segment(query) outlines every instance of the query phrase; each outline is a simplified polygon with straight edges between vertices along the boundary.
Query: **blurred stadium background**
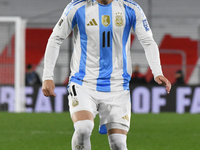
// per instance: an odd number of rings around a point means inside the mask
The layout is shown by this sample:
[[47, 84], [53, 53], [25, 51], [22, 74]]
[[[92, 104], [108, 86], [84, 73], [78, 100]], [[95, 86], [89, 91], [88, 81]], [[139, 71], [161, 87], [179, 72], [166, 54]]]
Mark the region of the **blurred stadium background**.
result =
[[[54, 26], [59, 19], [65, 7], [70, 1], [68, 0], [61, 0], [57, 1], [51, 0], [34, 0], [30, 1], [24, 0], [0, 0], [0, 7], [1, 20], [0, 25], [1, 36], [0, 47], [0, 94], [0, 110], [12, 111], [33, 111], [37, 101], [36, 99], [40, 93], [40, 87], [33, 86], [32, 88], [29, 87], [23, 88], [25, 84], [24, 80], [26, 69], [26, 65], [31, 64], [33, 68], [39, 75], [40, 79], [42, 78], [43, 66], [43, 61], [46, 44]], [[185, 0], [138, 0], [139, 5], [143, 8], [153, 32], [155, 41], [156, 41], [160, 49], [161, 61], [165, 76], [173, 83], [175, 82], [175, 72], [180, 69], [184, 72], [185, 82], [188, 87], [186, 89], [174, 90], [171, 95], [175, 101], [177, 97], [176, 91], [186, 91], [185, 94], [182, 94], [185, 99], [184, 103], [182, 107], [190, 107], [192, 99], [196, 98], [194, 94], [199, 92], [198, 87], [200, 83], [200, 13], [199, 9], [200, 5], [200, 0], [193, 0], [189, 1]], [[73, 49], [72, 38], [71, 34], [63, 44], [62, 44], [59, 57], [55, 69], [55, 85], [66, 86], [68, 81], [70, 57]], [[131, 38], [131, 44], [132, 66], [139, 64], [141, 73], [144, 74], [148, 82], [152, 79], [152, 75], [145, 57], [144, 51], [133, 32]], [[67, 98], [67, 91], [65, 88], [60, 96]], [[30, 105], [34, 108], [30, 110], [22, 107]], [[147, 87], [150, 92], [150, 97], [152, 94], [152, 87]], [[200, 111], [197, 105], [197, 109], [193, 113], [199, 113]], [[10, 22], [9, 19], [13, 20], [13, 16], [15, 21], [18, 20], [18, 22]], [[184, 97], [186, 95], [190, 95], [190, 100]], [[191, 108], [181, 108], [187, 111]], [[16, 35], [18, 30], [19, 28], [19, 35]], [[134, 91], [134, 86], [130, 92]], [[15, 91], [15, 95], [10, 94]], [[199, 103], [198, 98], [195, 103]], [[178, 110], [174, 108], [170, 111]], [[20, 50], [15, 50], [17, 48]], [[161, 106], [165, 104], [160, 104]], [[68, 108], [63, 109], [67, 110]]]
[[[39, 74], [40, 79], [42, 78], [43, 66], [43, 61], [45, 49], [48, 38], [51, 33], [54, 26], [59, 19], [65, 7], [70, 1], [62, 0], [57, 1], [35, 0], [30, 1], [22, 0], [0, 0], [0, 7], [1, 21], [0, 26], [1, 35], [0, 48], [0, 85], [7, 85], [14, 86], [15, 90], [15, 96], [18, 100], [14, 105], [18, 104], [22, 105], [27, 102], [26, 97], [26, 90], [22, 91], [24, 85], [25, 85], [24, 81], [26, 68], [25, 67], [29, 64], [33, 65], [33, 69]], [[179, 69], [183, 70], [185, 83], [189, 86], [198, 86], [200, 82], [200, 13], [199, 8], [200, 4], [200, 0], [193, 0], [189, 1], [185, 0], [139, 0], [138, 2], [141, 6], [146, 14], [150, 25], [153, 31], [155, 41], [157, 42], [160, 49], [161, 61], [165, 76], [174, 84], [175, 78], [175, 72]], [[69, 73], [69, 67], [71, 52], [73, 49], [72, 38], [71, 34], [63, 44], [62, 44], [59, 57], [55, 69], [55, 78], [54, 80], [57, 85], [67, 85]], [[140, 70], [145, 76], [147, 81], [151, 81], [152, 75], [145, 57], [144, 52], [136, 37], [132, 32], [131, 41], [132, 66], [140, 63]], [[22, 22], [18, 23], [19, 29], [19, 38], [17, 38], [15, 24], [14, 22], [9, 22], [8, 20], [15, 17]], [[2, 95], [0, 100], [1, 104], [6, 103], [6, 94], [0, 94]], [[3, 87], [0, 93], [5, 93]], [[13, 106], [13, 111], [19, 108]], [[14, 49], [19, 48], [19, 51]], [[22, 102], [20, 103], [20, 98]]]
[[[54, 71], [56, 87], [55, 92], [58, 97], [52, 98], [44, 97], [41, 90], [41, 85], [25, 86], [25, 79], [26, 65], [32, 64], [34, 69], [42, 80], [43, 65], [43, 61], [46, 44], [54, 26], [59, 19], [65, 7], [71, 1], [67, 0], [0, 0], [0, 150], [20, 149], [21, 150], [32, 149], [36, 150], [47, 149], [55, 149], [59, 150], [66, 149], [70, 149], [70, 140], [73, 133], [73, 127], [68, 112], [67, 85], [69, 73], [69, 64], [71, 53], [73, 49], [71, 34], [61, 46], [60, 54]], [[174, 85], [170, 94], [167, 95], [164, 87], [148, 84], [131, 85], [132, 111], [133, 113], [131, 123], [132, 124], [128, 140], [128, 148], [138, 150], [196, 150], [200, 149], [199, 139], [200, 135], [199, 121], [200, 105], [200, 12], [200, 0], [135, 0], [143, 9], [147, 17], [157, 43], [160, 49], [161, 61], [165, 76], [173, 83], [175, 82], [175, 72], [180, 69], [184, 72], [185, 86]], [[132, 32], [131, 43], [132, 67], [140, 63], [140, 70], [145, 76], [147, 81], [151, 80], [152, 76], [142, 48], [138, 41], [136, 36]], [[92, 140], [94, 144], [93, 149], [99, 150], [99, 145], [104, 149], [108, 149], [107, 137], [98, 135], [98, 120], [97, 118]], [[8, 112], [46, 112], [42, 113], [6, 113]]]
[[[173, 82], [175, 77], [173, 75], [177, 69], [183, 68], [185, 73], [185, 79], [187, 84], [200, 84], [200, 66], [198, 59], [200, 54], [198, 44], [200, 25], [200, 13], [199, 8], [200, 4], [199, 0], [193, 0], [189, 1], [185, 0], [139, 0], [138, 2], [141, 6], [146, 14], [150, 25], [153, 31], [154, 37], [160, 48], [162, 63], [165, 75]], [[25, 48], [26, 52], [25, 63], [34, 65], [34, 67], [42, 78], [43, 60], [43, 56], [48, 38], [56, 22], [57, 22], [65, 7], [70, 1], [68, 0], [59, 0], [59, 2], [51, 0], [48, 1], [44, 0], [34, 0], [30, 1], [22, 0], [1, 0], [0, 5], [0, 12], [1, 16], [19, 16], [26, 21], [26, 33]], [[57, 64], [55, 70], [55, 84], [64, 84], [69, 74], [69, 61], [71, 46], [70, 36], [69, 38], [62, 46]], [[134, 35], [132, 37], [132, 45], [131, 49], [132, 55], [132, 64], [141, 64], [141, 70], [144, 74], [148, 74], [148, 65], [145, 57], [144, 56], [144, 51]], [[7, 28], [1, 34], [2, 37], [0, 51], [2, 60], [2, 54], [6, 46], [11, 39], [10, 34], [12, 35], [12, 31]], [[0, 65], [4, 65], [2, 61]], [[5, 82], [7, 82], [7, 77]]]

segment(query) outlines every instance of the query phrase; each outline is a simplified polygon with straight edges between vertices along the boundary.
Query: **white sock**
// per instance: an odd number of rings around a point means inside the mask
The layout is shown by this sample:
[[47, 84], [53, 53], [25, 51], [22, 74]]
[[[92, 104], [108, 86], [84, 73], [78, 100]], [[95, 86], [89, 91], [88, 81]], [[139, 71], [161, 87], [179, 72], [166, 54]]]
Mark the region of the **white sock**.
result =
[[89, 120], [84, 120], [82, 121], [78, 121], [74, 123], [74, 127], [75, 129], [72, 139], [72, 150], [91, 150], [91, 147], [90, 138], [94, 125], [93, 121]]
[[126, 140], [127, 136], [123, 134], [112, 134], [108, 136], [110, 146], [111, 150], [127, 150]]

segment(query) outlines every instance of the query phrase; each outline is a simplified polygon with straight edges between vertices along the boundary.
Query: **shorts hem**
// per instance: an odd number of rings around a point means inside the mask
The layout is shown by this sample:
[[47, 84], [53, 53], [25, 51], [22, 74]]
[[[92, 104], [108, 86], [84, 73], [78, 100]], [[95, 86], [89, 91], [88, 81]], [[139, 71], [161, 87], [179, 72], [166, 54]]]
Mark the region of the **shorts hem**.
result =
[[129, 129], [130, 128], [130, 124], [128, 123], [126, 123], [118, 121], [114, 121], [108, 122], [109, 121], [102, 123], [100, 123], [100, 127], [101, 126], [105, 124], [112, 123], [117, 123], [121, 124], [125, 126]]
[[107, 123], [106, 126], [107, 130], [114, 129], [119, 129], [124, 130], [128, 132], [129, 130], [129, 126], [126, 125], [121, 123], [113, 122], [109, 122], [111, 123]]

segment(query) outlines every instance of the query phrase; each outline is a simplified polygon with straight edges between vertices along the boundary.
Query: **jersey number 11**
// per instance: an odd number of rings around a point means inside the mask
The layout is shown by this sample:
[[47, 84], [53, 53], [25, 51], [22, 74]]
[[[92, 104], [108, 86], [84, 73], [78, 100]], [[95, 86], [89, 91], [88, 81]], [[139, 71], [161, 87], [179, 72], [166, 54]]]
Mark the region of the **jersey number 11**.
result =
[[[102, 34], [103, 42], [102, 43], [102, 47], [106, 47], [106, 32], [105, 30]], [[107, 47], [110, 47], [110, 31], [108, 31], [107, 34]]]

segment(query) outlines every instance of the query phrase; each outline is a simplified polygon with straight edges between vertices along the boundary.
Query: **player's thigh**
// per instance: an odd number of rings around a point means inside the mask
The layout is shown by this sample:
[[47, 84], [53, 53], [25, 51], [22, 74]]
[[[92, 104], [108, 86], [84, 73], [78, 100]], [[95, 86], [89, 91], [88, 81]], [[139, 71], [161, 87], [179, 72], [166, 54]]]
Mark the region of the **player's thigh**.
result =
[[107, 132], [108, 136], [112, 134], [122, 134], [127, 135], [128, 131], [126, 130], [114, 128], [113, 129], [109, 129]]
[[86, 120], [90, 120], [94, 122], [94, 118], [93, 114], [89, 111], [85, 110], [82, 110], [78, 111], [72, 114], [72, 119], [73, 123], [78, 122], [76, 121]]
[[81, 120], [93, 120], [95, 117], [97, 113], [97, 105], [96, 103], [91, 96], [90, 91], [91, 93], [91, 91], [85, 88], [84, 88], [80, 85], [74, 83], [70, 83], [68, 91], [69, 91], [68, 101], [69, 99], [69, 108], [70, 112], [73, 122], [75, 122]]

